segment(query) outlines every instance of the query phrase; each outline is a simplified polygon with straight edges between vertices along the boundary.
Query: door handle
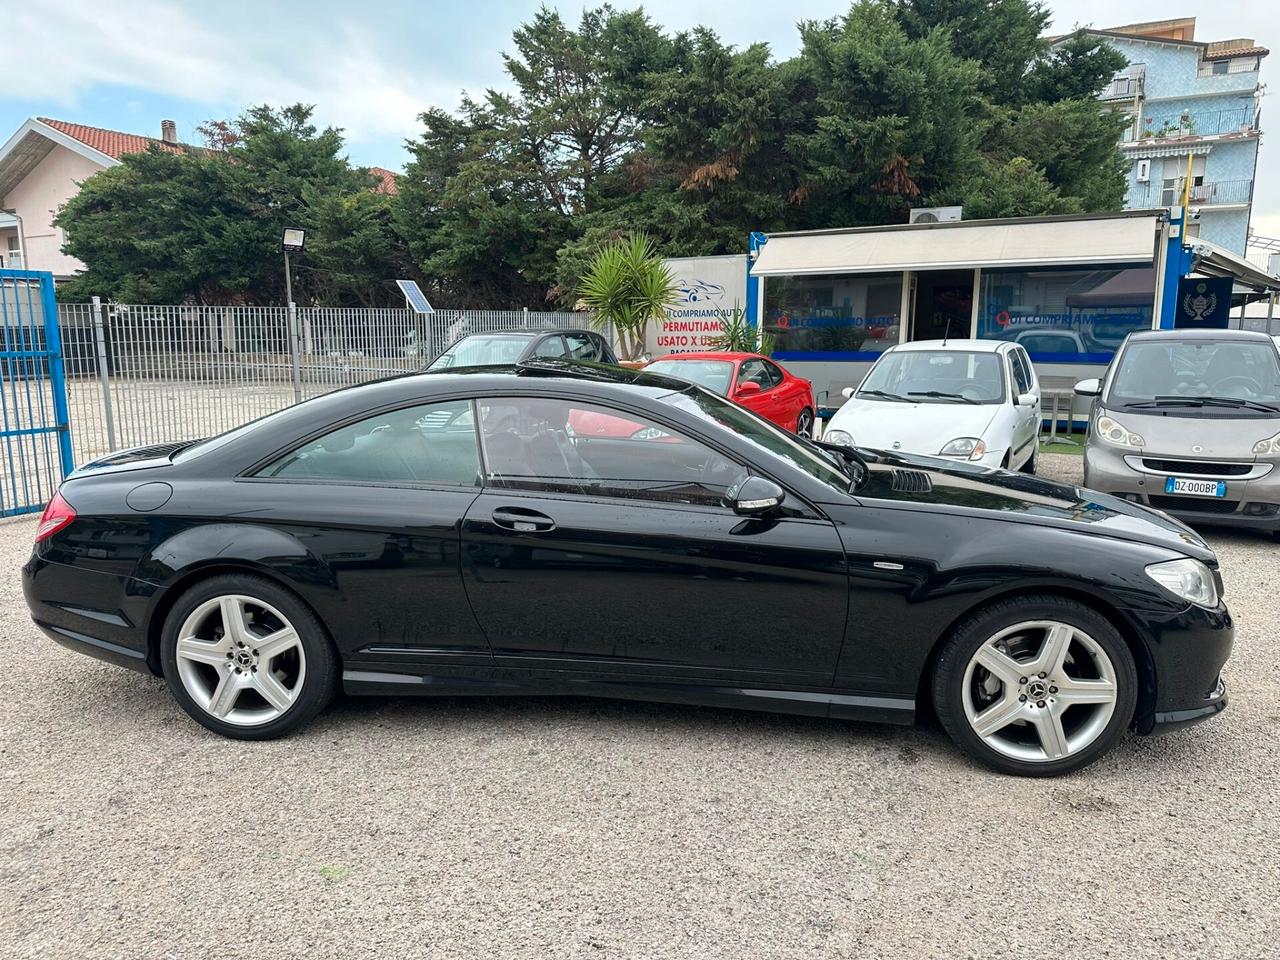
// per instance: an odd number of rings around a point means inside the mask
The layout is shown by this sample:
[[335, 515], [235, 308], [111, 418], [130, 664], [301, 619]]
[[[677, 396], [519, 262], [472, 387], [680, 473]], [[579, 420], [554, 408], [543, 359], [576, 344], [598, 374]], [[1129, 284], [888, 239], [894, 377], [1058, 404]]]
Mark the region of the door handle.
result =
[[493, 521], [498, 527], [523, 533], [540, 533], [549, 532], [555, 529], [555, 523], [553, 519], [539, 512], [530, 509], [519, 507], [501, 507], [494, 510], [491, 515]]

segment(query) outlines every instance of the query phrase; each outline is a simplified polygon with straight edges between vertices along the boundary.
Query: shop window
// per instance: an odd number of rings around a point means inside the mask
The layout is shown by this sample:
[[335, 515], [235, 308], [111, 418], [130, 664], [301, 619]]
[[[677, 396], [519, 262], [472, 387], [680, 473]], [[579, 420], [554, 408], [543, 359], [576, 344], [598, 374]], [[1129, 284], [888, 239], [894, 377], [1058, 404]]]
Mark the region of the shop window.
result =
[[1036, 361], [1108, 361], [1128, 333], [1152, 327], [1155, 286], [1154, 269], [1149, 267], [1088, 270], [1072, 269], [1032, 269], [1012, 271], [984, 271], [981, 280], [978, 334], [980, 338], [1009, 340], [1020, 343]]
[[784, 359], [872, 359], [899, 341], [902, 282], [901, 273], [858, 275], [824, 275], [768, 278], [765, 283], [765, 308], [764, 331], [772, 338], [774, 353]]

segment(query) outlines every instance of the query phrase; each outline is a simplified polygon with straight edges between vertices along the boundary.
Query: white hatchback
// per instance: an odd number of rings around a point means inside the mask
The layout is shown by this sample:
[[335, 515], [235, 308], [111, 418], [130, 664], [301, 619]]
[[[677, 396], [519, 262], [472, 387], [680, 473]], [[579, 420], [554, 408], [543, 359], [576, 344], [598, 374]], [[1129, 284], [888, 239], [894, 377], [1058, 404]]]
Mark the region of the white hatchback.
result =
[[954, 340], [921, 341], [898, 345], [884, 352], [857, 389], [845, 389], [846, 402], [830, 420], [822, 439], [827, 442], [851, 444], [869, 448], [936, 456], [1035, 473], [1041, 417], [1041, 389], [1025, 348], [1007, 340]]

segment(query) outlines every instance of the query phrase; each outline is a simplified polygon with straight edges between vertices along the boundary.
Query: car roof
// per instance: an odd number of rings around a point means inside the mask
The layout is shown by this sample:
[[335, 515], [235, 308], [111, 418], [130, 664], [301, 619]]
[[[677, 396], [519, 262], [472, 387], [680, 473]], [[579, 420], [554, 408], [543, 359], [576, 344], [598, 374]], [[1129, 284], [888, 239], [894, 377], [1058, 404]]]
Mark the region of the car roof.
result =
[[1013, 345], [1010, 341], [982, 339], [968, 339], [950, 338], [945, 340], [933, 340], [913, 341], [896, 345], [890, 349], [900, 352], [929, 351], [985, 352], [996, 352]]
[[693, 352], [671, 354], [656, 358], [653, 362], [668, 360], [715, 360], [736, 361], [746, 359], [763, 359], [762, 355], [749, 352], [723, 351], [699, 351]]
[[1171, 330], [1145, 330], [1129, 334], [1129, 340], [1134, 341], [1161, 340], [1230, 340], [1262, 342], [1272, 341], [1272, 337], [1260, 331], [1250, 331], [1235, 329], [1175, 329]]

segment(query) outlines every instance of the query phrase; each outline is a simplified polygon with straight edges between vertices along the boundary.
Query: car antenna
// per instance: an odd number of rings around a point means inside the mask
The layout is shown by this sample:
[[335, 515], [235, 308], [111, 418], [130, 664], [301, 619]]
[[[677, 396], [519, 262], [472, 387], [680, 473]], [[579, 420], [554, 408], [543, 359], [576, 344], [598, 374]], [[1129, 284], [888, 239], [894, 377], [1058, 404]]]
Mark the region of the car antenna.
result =
[[944, 335], [941, 346], [946, 347], [949, 336], [950, 326], [953, 319], [952, 317], [948, 316], [946, 320], [946, 324], [944, 330]]

